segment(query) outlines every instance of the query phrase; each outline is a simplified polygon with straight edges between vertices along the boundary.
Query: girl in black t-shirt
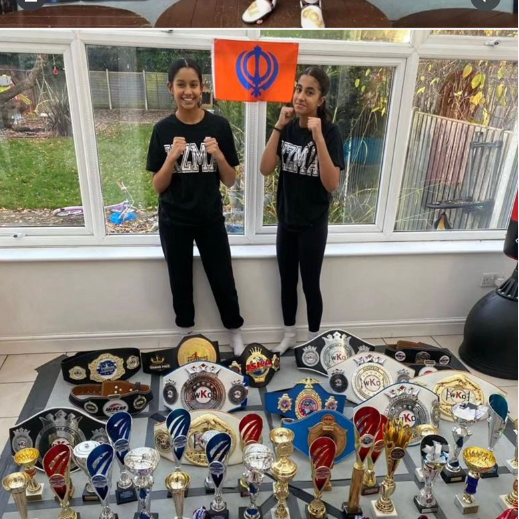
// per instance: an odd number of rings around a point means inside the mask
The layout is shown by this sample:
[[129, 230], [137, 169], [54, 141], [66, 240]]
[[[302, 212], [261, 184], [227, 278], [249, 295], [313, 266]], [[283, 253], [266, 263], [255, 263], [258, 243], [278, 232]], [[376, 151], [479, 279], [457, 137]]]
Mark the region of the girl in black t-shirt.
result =
[[341, 135], [337, 126], [333, 124], [326, 106], [326, 97], [331, 81], [320, 67], [309, 67], [299, 77], [293, 96], [293, 108], [283, 107], [261, 159], [260, 171], [265, 176], [272, 174], [279, 162], [279, 176], [277, 198], [278, 229], [277, 234], [277, 256], [281, 282], [281, 298], [285, 332], [283, 341], [273, 350], [282, 353], [296, 344], [295, 321], [296, 317], [298, 273], [300, 268], [306, 302], [309, 329], [308, 340], [313, 339], [319, 331], [323, 309], [323, 303], [320, 288], [320, 277], [328, 231], [328, 216], [331, 194], [339, 185], [339, 175], [344, 166]]
[[177, 105], [177, 112], [158, 122], [154, 127], [150, 142], [147, 160], [147, 170], [153, 172], [153, 187], [159, 194], [159, 232], [163, 251], [167, 263], [177, 325], [184, 336], [193, 332], [195, 311], [193, 301], [193, 241], [197, 245], [204, 268], [220, 313], [223, 325], [230, 330], [230, 343], [236, 355], [242, 354], [244, 347], [240, 329], [243, 323], [240, 313], [231, 260], [230, 249], [222, 211], [222, 201], [219, 189], [221, 181], [229, 188], [235, 183], [236, 173], [235, 168], [239, 163], [230, 126], [226, 119], [201, 109], [202, 77], [199, 66], [192, 60], [180, 59], [172, 64], [168, 73], [168, 88]]

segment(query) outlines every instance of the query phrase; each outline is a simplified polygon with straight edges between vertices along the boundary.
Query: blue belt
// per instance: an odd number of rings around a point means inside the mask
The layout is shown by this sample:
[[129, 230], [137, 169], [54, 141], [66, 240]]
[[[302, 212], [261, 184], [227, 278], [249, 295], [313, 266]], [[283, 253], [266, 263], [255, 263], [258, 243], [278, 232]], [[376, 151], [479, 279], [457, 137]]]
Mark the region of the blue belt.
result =
[[324, 410], [330, 410], [337, 411], [342, 414], [344, 410], [346, 399], [345, 395], [339, 395], [328, 393], [320, 384], [317, 379], [307, 378], [298, 382], [294, 387], [266, 393], [265, 398], [266, 411], [273, 414], [277, 414], [283, 417], [293, 419], [302, 419], [317, 411]]

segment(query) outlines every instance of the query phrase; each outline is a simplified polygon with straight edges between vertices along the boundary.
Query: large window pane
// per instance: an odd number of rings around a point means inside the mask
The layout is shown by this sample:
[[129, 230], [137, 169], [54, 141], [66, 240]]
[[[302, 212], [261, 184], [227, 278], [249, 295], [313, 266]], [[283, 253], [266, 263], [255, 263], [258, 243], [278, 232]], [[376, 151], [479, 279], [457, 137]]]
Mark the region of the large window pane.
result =
[[[345, 66], [329, 66], [324, 68], [331, 79], [331, 87], [327, 99], [327, 104], [333, 116], [333, 121], [339, 126], [343, 139], [345, 170], [341, 175], [340, 187], [333, 194], [329, 220], [331, 224], [373, 224], [375, 221], [385, 143], [393, 74], [393, 67]], [[278, 172], [265, 179], [263, 225], [277, 225], [276, 199]], [[267, 139], [277, 119], [282, 105], [277, 103], [269, 103], [267, 111]], [[300, 65], [298, 69], [299, 75], [308, 65]]]
[[506, 227], [517, 183], [517, 149], [512, 145], [517, 119], [517, 62], [478, 60], [473, 61], [448, 59], [438, 60], [422, 59], [420, 63], [414, 94], [414, 112], [395, 230], [400, 231], [492, 229]]
[[308, 39], [336, 40], [357, 41], [392, 42], [410, 42], [410, 30], [357, 30], [351, 29], [349, 30], [327, 30], [323, 31], [319, 30], [261, 30], [261, 37], [277, 37], [285, 39], [289, 38]]
[[[39, 227], [84, 226], [84, 221], [70, 115], [69, 101], [62, 55], [7, 53], [0, 53], [0, 227]], [[56, 210], [68, 206], [67, 212]]]
[[[124, 47], [88, 46], [88, 64], [99, 157], [107, 233], [112, 234], [130, 233], [135, 234], [157, 233], [157, 195], [152, 187], [151, 174], [145, 170], [148, 147], [153, 125], [176, 110], [174, 102], [167, 88], [167, 73], [170, 63], [181, 57], [192, 58], [201, 65], [204, 82], [203, 108], [228, 118], [232, 127], [241, 164], [238, 168], [237, 182], [232, 189], [221, 188], [228, 233], [243, 234], [244, 148], [245, 104], [214, 100], [211, 76], [211, 57], [209, 51], [191, 51], [179, 49], [164, 49]], [[117, 206], [127, 201], [121, 208]]]

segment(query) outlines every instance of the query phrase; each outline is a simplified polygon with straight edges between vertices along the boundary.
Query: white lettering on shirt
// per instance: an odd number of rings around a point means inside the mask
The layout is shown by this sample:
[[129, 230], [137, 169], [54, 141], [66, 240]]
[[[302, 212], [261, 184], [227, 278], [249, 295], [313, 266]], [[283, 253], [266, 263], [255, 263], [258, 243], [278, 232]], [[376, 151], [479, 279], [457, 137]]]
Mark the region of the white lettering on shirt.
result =
[[318, 177], [319, 175], [319, 167], [317, 157], [317, 152], [314, 141], [311, 141], [303, 147], [284, 141], [282, 141], [281, 152], [282, 168], [286, 171], [294, 173], [298, 173], [304, 175]]
[[[201, 166], [201, 171], [205, 173], [216, 171], [216, 167], [214, 157], [211, 155], [210, 162], [204, 142], [200, 144], [200, 150], [196, 143], [187, 143], [183, 156], [179, 167], [177, 163], [177, 173], [198, 173]], [[170, 153], [171, 145], [164, 145], [165, 153]]]

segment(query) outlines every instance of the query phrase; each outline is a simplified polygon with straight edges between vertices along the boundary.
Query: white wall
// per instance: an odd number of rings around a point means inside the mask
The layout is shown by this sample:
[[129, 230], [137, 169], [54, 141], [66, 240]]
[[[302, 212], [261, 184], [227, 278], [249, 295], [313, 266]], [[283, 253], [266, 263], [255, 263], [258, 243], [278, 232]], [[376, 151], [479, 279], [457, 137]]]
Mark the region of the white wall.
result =
[[[53, 262], [0, 262], [0, 353], [19, 353], [33, 351], [67, 351], [125, 345], [133, 345], [143, 348], [176, 345], [177, 340], [166, 268], [164, 260], [140, 260]], [[457, 333], [462, 333], [464, 319], [471, 308], [488, 290], [478, 287], [483, 272], [511, 274], [515, 263], [498, 252], [488, 253], [326, 257], [321, 281], [325, 304], [322, 328], [340, 327], [364, 337]], [[273, 342], [279, 338], [282, 329], [277, 266], [274, 258], [257, 259], [234, 259], [234, 268], [245, 324], [244, 328], [246, 341]], [[226, 337], [199, 260], [195, 260], [195, 300], [197, 312], [196, 330], [225, 343]], [[300, 341], [306, 336], [304, 299], [301, 295], [298, 319]]]

